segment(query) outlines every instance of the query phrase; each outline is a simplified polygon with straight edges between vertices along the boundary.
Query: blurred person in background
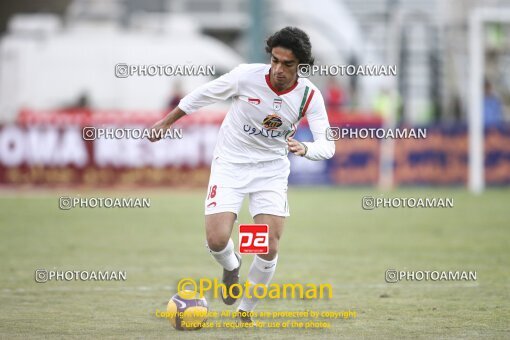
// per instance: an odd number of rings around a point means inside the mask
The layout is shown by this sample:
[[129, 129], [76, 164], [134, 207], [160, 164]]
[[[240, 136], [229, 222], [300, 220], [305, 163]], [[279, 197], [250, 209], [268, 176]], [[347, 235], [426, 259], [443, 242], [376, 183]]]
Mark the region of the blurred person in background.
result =
[[399, 107], [400, 101], [398, 95], [396, 100], [392, 98], [390, 90], [387, 88], [382, 88], [378, 93], [375, 98], [373, 104], [373, 109], [376, 114], [381, 118], [383, 122], [388, 123], [392, 117], [392, 115], [397, 115]]
[[503, 119], [502, 106], [501, 100], [493, 93], [492, 89], [492, 85], [490, 81], [486, 79], [484, 83], [484, 97], [483, 104], [484, 126], [487, 127], [493, 127], [498, 126], [503, 123]]
[[173, 85], [172, 91], [171, 91], [168, 102], [167, 103], [167, 108], [168, 110], [172, 110], [176, 107], [177, 107], [181, 99], [184, 97], [182, 93], [182, 84], [180, 80], [176, 80]]
[[326, 87], [325, 96], [325, 101], [327, 109], [329, 115], [338, 113], [345, 104], [346, 102], [346, 98], [345, 93], [341, 85], [337, 82], [335, 78], [330, 78], [327, 83]]

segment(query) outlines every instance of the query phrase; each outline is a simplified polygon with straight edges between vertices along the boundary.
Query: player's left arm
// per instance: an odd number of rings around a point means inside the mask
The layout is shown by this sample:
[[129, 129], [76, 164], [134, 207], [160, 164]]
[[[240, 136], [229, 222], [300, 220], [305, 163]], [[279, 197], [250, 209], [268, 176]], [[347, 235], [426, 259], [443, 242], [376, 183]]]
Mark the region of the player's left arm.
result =
[[290, 137], [287, 142], [289, 151], [294, 153], [295, 155], [302, 156], [311, 160], [324, 160], [333, 157], [335, 150], [335, 143], [326, 138], [327, 134], [326, 132], [330, 125], [328, 119], [327, 114], [322, 96], [318, 90], [316, 93], [307, 112], [305, 112], [314, 141], [312, 142], [300, 142]]

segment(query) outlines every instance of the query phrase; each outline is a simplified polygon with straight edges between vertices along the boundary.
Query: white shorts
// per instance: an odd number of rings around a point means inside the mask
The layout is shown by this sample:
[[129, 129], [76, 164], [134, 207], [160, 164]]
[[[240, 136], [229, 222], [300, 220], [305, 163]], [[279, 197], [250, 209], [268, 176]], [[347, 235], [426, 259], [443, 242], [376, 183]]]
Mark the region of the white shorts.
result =
[[205, 215], [223, 212], [232, 212], [238, 215], [245, 197], [249, 194], [249, 210], [252, 217], [261, 214], [268, 214], [285, 217], [289, 215], [289, 208], [287, 198], [288, 177], [290, 172], [290, 161], [286, 158], [270, 161], [246, 164], [230, 163], [217, 157], [212, 161], [210, 178], [205, 203]]

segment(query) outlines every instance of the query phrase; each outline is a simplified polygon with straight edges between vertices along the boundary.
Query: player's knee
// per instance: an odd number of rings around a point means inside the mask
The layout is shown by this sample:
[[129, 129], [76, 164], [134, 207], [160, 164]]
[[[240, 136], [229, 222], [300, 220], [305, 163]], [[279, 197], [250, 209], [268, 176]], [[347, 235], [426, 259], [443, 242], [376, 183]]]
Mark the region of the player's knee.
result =
[[223, 239], [214, 235], [208, 235], [207, 238], [207, 244], [209, 249], [213, 251], [218, 252], [226, 248], [227, 244], [228, 244], [229, 238]]
[[277, 254], [277, 250], [275, 250], [269, 249], [269, 252], [266, 254], [258, 254], [259, 257], [266, 261], [271, 261], [275, 259], [278, 253]]
[[267, 261], [271, 261], [271, 260], [275, 259], [278, 253], [278, 242], [271, 242], [270, 240], [269, 245], [268, 254], [260, 254], [259, 256], [263, 259]]

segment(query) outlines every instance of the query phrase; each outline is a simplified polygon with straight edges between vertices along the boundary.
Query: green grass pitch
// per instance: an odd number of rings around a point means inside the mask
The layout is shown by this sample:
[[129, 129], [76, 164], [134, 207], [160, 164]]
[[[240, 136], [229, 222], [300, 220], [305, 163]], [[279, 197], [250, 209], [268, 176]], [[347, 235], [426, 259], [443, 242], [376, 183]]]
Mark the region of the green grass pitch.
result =
[[[387, 197], [454, 197], [454, 208], [439, 209], [413, 208], [361, 210], [361, 197], [375, 193], [368, 189], [290, 188], [289, 199], [291, 210], [282, 239], [278, 266], [273, 283], [330, 283], [333, 287], [333, 299], [311, 300], [290, 299], [262, 302], [257, 311], [288, 311], [303, 310], [338, 311], [350, 310], [357, 312], [357, 318], [329, 320], [330, 329], [204, 329], [194, 332], [175, 331], [166, 320], [155, 317], [155, 310], [165, 310], [168, 299], [174, 294], [177, 281], [185, 277], [221, 278], [221, 269], [206, 252], [203, 228], [203, 206], [204, 190], [188, 191], [181, 190], [120, 192], [86, 192], [85, 196], [151, 197], [151, 207], [147, 209], [76, 209], [64, 211], [58, 209], [58, 196], [79, 194], [66, 191], [0, 194], [0, 278], [1, 294], [0, 338], [52, 338], [57, 337], [116, 338], [250, 339], [345, 338], [439, 338], [510, 339], [510, 193], [508, 189], [492, 189], [479, 196], [474, 196], [461, 189], [407, 189], [383, 194]], [[413, 282], [385, 283], [384, 272], [391, 267], [400, 270], [477, 270], [477, 282]], [[128, 279], [123, 282], [34, 282], [34, 271], [40, 268], [63, 270], [126, 270]], [[234, 310], [217, 299], [208, 298], [210, 309], [215, 311]], [[252, 256], [245, 255], [241, 279], [246, 279]], [[239, 222], [251, 222], [245, 203]], [[232, 235], [237, 246], [237, 224]]]

